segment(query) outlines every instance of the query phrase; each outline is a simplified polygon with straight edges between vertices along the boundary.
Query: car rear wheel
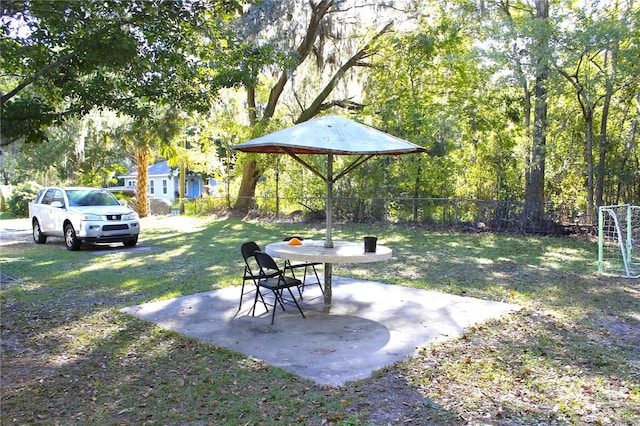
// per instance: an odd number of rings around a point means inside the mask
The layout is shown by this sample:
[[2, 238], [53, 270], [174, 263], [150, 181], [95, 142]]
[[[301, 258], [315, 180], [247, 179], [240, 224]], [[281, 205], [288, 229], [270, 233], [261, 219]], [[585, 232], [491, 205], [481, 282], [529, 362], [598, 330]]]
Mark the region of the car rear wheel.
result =
[[64, 229], [65, 243], [67, 249], [73, 251], [79, 250], [81, 245], [81, 241], [77, 237], [74, 229], [71, 224], [67, 224]]
[[133, 247], [136, 245], [138, 240], [138, 236], [136, 236], [136, 237], [130, 240], [124, 241], [123, 243], [125, 247]]
[[42, 244], [46, 243], [47, 237], [47, 236], [43, 234], [41, 230], [40, 225], [37, 219], [33, 219], [33, 238], [35, 243], [38, 244]]

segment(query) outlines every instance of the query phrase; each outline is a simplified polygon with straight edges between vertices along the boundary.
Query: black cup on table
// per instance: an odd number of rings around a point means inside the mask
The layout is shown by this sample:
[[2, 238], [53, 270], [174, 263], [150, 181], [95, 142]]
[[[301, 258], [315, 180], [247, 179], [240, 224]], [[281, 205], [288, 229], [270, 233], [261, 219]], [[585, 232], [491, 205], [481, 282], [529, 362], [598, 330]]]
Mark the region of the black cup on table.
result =
[[377, 237], [367, 236], [368, 237], [364, 237], [364, 251], [367, 253], [372, 253], [376, 252]]

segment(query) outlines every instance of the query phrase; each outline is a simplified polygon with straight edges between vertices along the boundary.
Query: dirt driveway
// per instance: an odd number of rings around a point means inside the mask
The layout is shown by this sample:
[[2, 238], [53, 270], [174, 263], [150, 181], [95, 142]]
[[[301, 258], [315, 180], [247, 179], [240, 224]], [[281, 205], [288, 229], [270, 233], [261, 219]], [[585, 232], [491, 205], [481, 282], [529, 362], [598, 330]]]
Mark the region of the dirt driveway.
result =
[[8, 219], [0, 220], [0, 245], [4, 245], [17, 240], [23, 241], [27, 239], [31, 238], [31, 226], [28, 218], [21, 218], [19, 219]]

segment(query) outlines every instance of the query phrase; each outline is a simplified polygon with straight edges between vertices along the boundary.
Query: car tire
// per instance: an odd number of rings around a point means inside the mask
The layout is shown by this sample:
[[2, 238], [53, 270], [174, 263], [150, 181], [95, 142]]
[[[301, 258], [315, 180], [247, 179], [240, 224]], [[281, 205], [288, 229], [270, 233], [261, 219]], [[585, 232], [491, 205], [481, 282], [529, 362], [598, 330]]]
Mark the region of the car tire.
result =
[[37, 219], [34, 219], [32, 224], [33, 230], [33, 238], [35, 243], [38, 244], [45, 244], [47, 239], [47, 236], [43, 234], [39, 223]]
[[138, 236], [136, 236], [136, 237], [130, 240], [124, 241], [123, 243], [125, 247], [133, 247], [137, 244], [138, 240]]
[[64, 238], [66, 247], [68, 250], [75, 251], [79, 250], [81, 245], [81, 241], [77, 237], [74, 229], [71, 224], [67, 224], [64, 228]]

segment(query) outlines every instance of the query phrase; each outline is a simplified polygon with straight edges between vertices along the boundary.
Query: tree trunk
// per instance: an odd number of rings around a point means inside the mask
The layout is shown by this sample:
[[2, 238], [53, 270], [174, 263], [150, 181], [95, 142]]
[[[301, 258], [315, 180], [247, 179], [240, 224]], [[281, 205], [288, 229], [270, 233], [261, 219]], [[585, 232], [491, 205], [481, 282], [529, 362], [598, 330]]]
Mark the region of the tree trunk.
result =
[[140, 217], [145, 217], [149, 215], [148, 202], [148, 171], [150, 155], [150, 151], [148, 146], [135, 148], [134, 159], [137, 170], [137, 177], [136, 196], [134, 210], [138, 213]]
[[[526, 189], [524, 218], [526, 227], [530, 229], [540, 229], [544, 222], [544, 196], [547, 122], [547, 96], [546, 81], [549, 73], [548, 48], [548, 36], [545, 32], [541, 32], [537, 40], [538, 49], [534, 59], [537, 64], [534, 92], [535, 97], [533, 139], [532, 144], [529, 178]], [[549, 14], [548, 0], [536, 0], [537, 19], [547, 21]]]
[[[179, 180], [180, 178], [179, 187], [179, 212], [181, 215], [185, 214], [185, 204], [186, 182], [186, 162], [184, 158], [180, 162], [180, 171]], [[186, 138], [182, 138], [182, 148], [186, 150]]]
[[[622, 196], [623, 184], [627, 189], [627, 199], [640, 199], [640, 180], [633, 181], [629, 182], [627, 178], [623, 180], [623, 176], [619, 176], [617, 185], [616, 196], [612, 204], [619, 204]], [[631, 128], [631, 133], [627, 143], [625, 143], [626, 147], [622, 160], [620, 170], [623, 171], [627, 170], [627, 162], [634, 163], [633, 154], [636, 143], [636, 137], [638, 133], [639, 122], [637, 118], [635, 118], [632, 123]], [[636, 170], [640, 170], [640, 165], [638, 165], [636, 160]]]
[[600, 126], [599, 145], [599, 154], [596, 178], [595, 201], [595, 207], [603, 206], [604, 196], [604, 183], [606, 171], [606, 164], [607, 138], [607, 121], [611, 96], [607, 88], [607, 93], [604, 99]]
[[578, 80], [578, 70], [573, 77], [561, 69], [558, 69], [559, 73], [573, 86], [576, 91], [577, 100], [580, 106], [585, 126], [585, 159], [587, 166], [586, 191], [587, 191], [587, 217], [591, 224], [596, 222], [596, 211], [594, 207], [594, 173], [593, 150], [593, 129], [594, 107], [584, 85]]
[[414, 195], [413, 208], [413, 220], [417, 222], [418, 220], [418, 199], [420, 196], [420, 180], [422, 168], [419, 162], [416, 174], [416, 178], [414, 184], [414, 192], [413, 197]]
[[[532, 141], [531, 122], [531, 111], [532, 107], [531, 102], [531, 91], [525, 79], [523, 89], [525, 96], [524, 114], [525, 126], [525, 136], [527, 141]], [[525, 188], [529, 187], [530, 183], [530, 179], [532, 152], [531, 153], [532, 147], [530, 144], [526, 144], [525, 163]]]
[[605, 52], [605, 69], [608, 62], [612, 71], [611, 76], [606, 79], [606, 90], [602, 110], [602, 114], [600, 126], [599, 147], [599, 156], [596, 180], [596, 206], [602, 206], [604, 202], [604, 181], [606, 170], [606, 158], [608, 141], [607, 132], [607, 127], [609, 111], [612, 97], [613, 97], [613, 81], [615, 78], [615, 51], [611, 51], [611, 61], [606, 61], [609, 56], [609, 52]]
[[186, 181], [186, 162], [183, 160], [180, 165], [180, 171], [179, 194], [179, 212], [181, 215], [185, 214], [185, 203]]
[[[255, 190], [258, 180], [262, 173], [258, 167], [257, 161], [253, 158], [248, 158], [244, 164], [243, 168], [241, 184], [239, 190], [235, 206], [235, 209], [242, 212], [247, 212], [254, 206]], [[255, 154], [249, 154], [253, 156]]]
[[585, 157], [587, 164], [587, 216], [590, 222], [590, 223], [595, 223], [594, 195], [593, 148], [593, 113], [590, 108], [585, 110], [584, 116], [585, 122]]

